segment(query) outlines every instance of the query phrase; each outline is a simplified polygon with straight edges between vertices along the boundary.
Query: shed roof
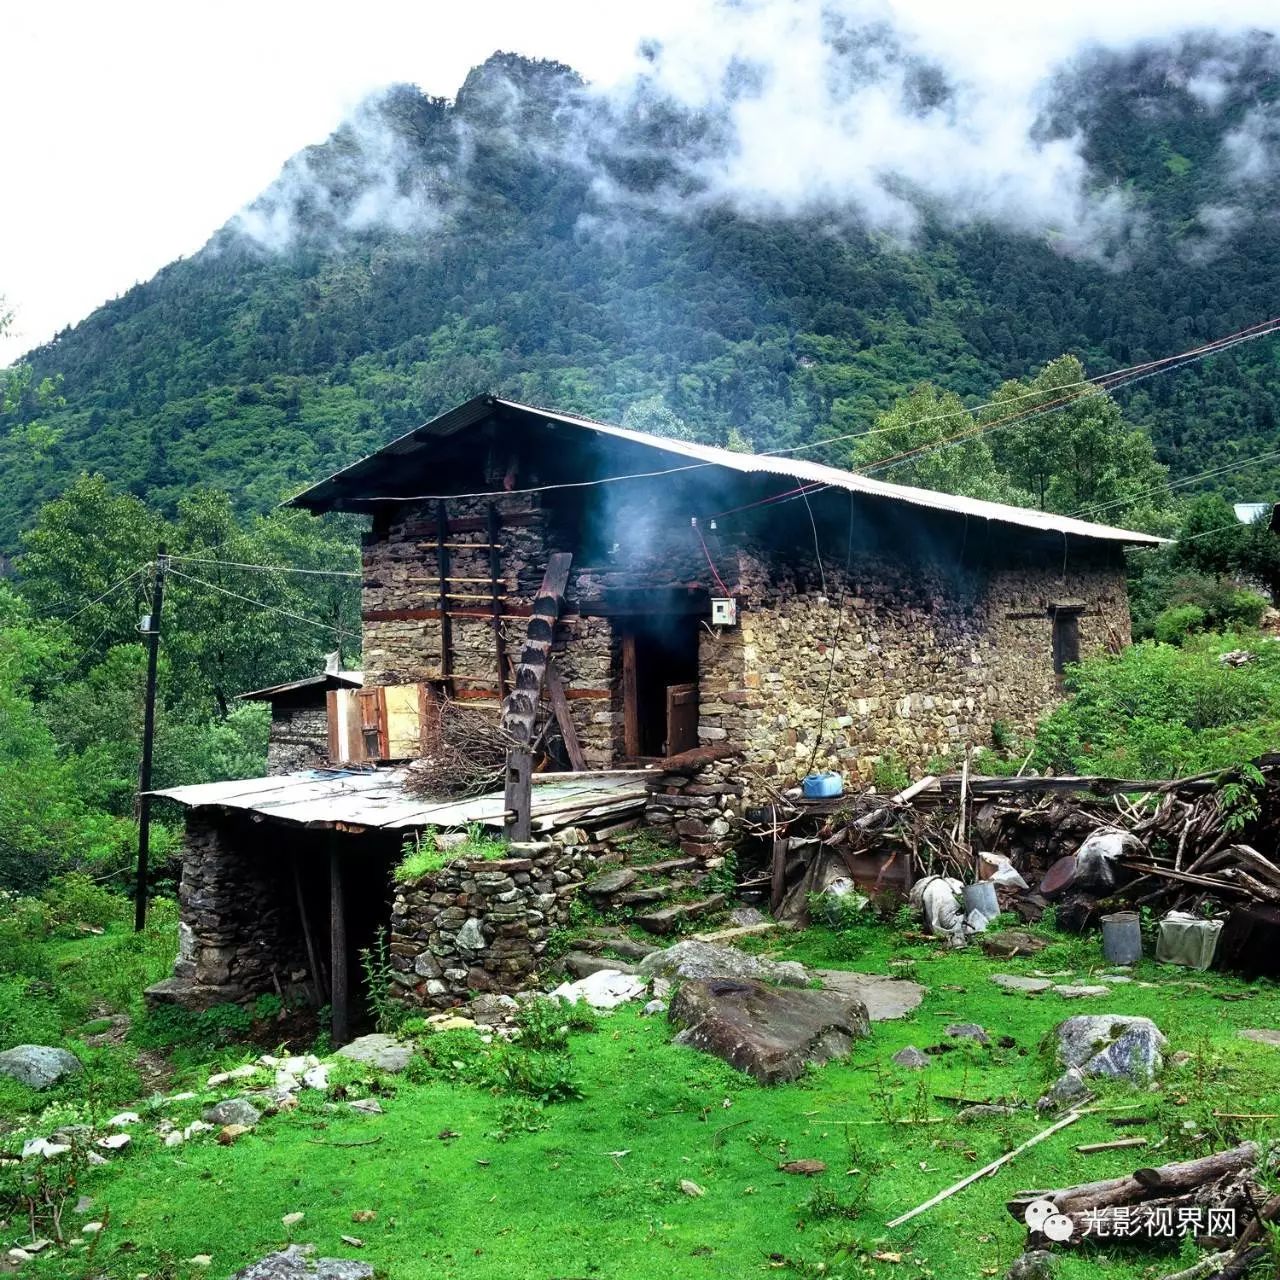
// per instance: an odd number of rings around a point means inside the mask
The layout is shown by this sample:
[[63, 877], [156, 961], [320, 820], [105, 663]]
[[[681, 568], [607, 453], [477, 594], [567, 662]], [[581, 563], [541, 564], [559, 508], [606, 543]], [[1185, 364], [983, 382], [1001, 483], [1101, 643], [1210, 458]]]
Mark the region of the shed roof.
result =
[[[334, 768], [249, 779], [182, 786], [151, 792], [155, 796], [171, 799], [191, 809], [209, 808], [235, 810], [303, 827], [409, 830], [425, 828], [463, 828], [475, 823], [497, 828], [504, 825], [505, 803], [501, 791], [468, 799], [431, 801], [407, 791], [405, 769], [350, 770]], [[644, 769], [586, 774], [545, 774], [534, 777], [531, 814], [536, 829], [603, 816], [622, 806], [641, 803], [647, 793]]]
[[303, 691], [314, 687], [322, 689], [335, 688], [359, 688], [364, 684], [362, 671], [348, 670], [336, 672], [327, 672], [242, 693], [237, 696], [238, 700], [251, 700], [270, 701], [281, 696]]
[[[1152, 535], [1030, 509], [879, 480], [839, 468], [789, 456], [744, 453], [695, 442], [667, 438], [494, 396], [478, 396], [396, 439], [373, 454], [337, 472], [289, 500], [289, 504], [315, 510], [369, 510], [386, 497], [385, 478], [388, 463], [402, 476], [408, 458], [428, 462], [433, 443], [478, 424], [499, 409], [531, 425], [555, 424], [633, 443], [688, 461], [683, 471], [716, 466], [747, 475], [769, 474], [869, 496], [1033, 530], [1132, 545], [1158, 546], [1165, 540]], [[431, 493], [431, 497], [448, 497], [448, 493]]]

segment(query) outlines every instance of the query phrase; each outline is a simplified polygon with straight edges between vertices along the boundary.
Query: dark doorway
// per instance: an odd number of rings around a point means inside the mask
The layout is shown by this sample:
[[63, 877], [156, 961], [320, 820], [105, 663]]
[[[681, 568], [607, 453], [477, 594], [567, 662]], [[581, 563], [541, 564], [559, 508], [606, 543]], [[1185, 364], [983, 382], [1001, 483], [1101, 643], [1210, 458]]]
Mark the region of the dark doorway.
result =
[[700, 622], [695, 615], [668, 615], [620, 618], [616, 624], [620, 640], [621, 686], [623, 717], [623, 754], [629, 758], [661, 757], [678, 754], [697, 745], [698, 698], [698, 637]]

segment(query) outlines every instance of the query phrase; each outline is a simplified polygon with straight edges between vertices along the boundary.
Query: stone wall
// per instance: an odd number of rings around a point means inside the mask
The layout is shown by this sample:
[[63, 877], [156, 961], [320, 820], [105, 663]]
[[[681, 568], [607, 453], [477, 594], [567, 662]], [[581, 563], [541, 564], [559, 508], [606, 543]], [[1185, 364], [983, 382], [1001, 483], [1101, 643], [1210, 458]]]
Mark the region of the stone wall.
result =
[[397, 997], [410, 1006], [446, 1008], [467, 1000], [471, 992], [494, 991], [511, 992], [528, 985], [541, 968], [551, 930], [569, 924], [569, 905], [581, 882], [602, 866], [620, 862], [623, 855], [602, 845], [586, 843], [585, 833], [570, 828], [545, 841], [510, 844], [510, 857], [502, 860], [457, 860], [413, 884], [399, 887], [392, 908], [390, 949]]
[[825, 594], [815, 572], [805, 575], [801, 559], [786, 565], [745, 556], [742, 568], [752, 604], [742, 613], [736, 640], [724, 639], [725, 667], [736, 666], [712, 687], [716, 700], [703, 699], [702, 741], [743, 743], [749, 762], [767, 776], [791, 782], [812, 768], [839, 769], [855, 782], [868, 783], [878, 760], [890, 753], [917, 771], [933, 756], [991, 744], [995, 722], [1025, 733], [1061, 695], [1053, 661], [1051, 609], [1057, 604], [1079, 608], [1080, 656], [1122, 647], [1131, 641], [1123, 564], [1117, 552], [1087, 558], [1079, 553], [1068, 562], [978, 566], [962, 572], [943, 567], [937, 560], [854, 556], [848, 576], [827, 566]]
[[274, 775], [309, 769], [327, 767], [329, 763], [327, 707], [321, 692], [319, 702], [312, 705], [288, 705], [273, 704], [268, 746], [268, 775]]
[[742, 757], [732, 756], [699, 765], [669, 769], [654, 780], [645, 812], [645, 822], [679, 846], [684, 853], [705, 858], [725, 853], [736, 841], [740, 816], [751, 780], [743, 771]]
[[[1052, 607], [1079, 607], [1081, 656], [1129, 643], [1129, 628], [1122, 553], [1112, 544], [1063, 543], [1027, 531], [987, 524], [964, 534], [956, 521], [895, 506], [888, 517], [863, 519], [846, 574], [843, 534], [766, 508], [753, 525], [702, 532], [651, 495], [643, 504], [613, 492], [595, 509], [535, 505], [528, 494], [502, 497], [498, 504], [514, 522], [501, 533], [509, 609], [515, 614], [531, 602], [551, 551], [574, 552], [565, 613], [556, 629], [554, 657], [568, 687], [570, 711], [589, 767], [605, 767], [624, 756], [620, 639], [629, 611], [652, 618], [673, 607], [705, 610], [710, 595], [729, 594], [739, 598], [739, 625], [699, 631], [700, 743], [742, 746], [756, 772], [788, 784], [812, 767], [840, 769], [855, 785], [869, 781], [878, 760], [891, 754], [916, 771], [933, 756], [989, 744], [997, 722], [1023, 732], [1061, 695], [1053, 668]], [[365, 552], [365, 664], [368, 683], [394, 683], [440, 677], [440, 620], [384, 618], [387, 611], [438, 605], [432, 510], [402, 510], [368, 536]], [[490, 618], [453, 620], [454, 684], [459, 697], [482, 698], [497, 713], [496, 663]], [[451, 575], [481, 577], [488, 574], [487, 550], [452, 552]], [[518, 655], [526, 624], [514, 615], [502, 623], [510, 652]], [[454, 501], [449, 517], [478, 520], [484, 506]], [[836, 563], [814, 561], [813, 541], [841, 548]], [[484, 543], [487, 533], [459, 533], [451, 541]]]
[[245, 819], [211, 816], [197, 811], [188, 814], [183, 844], [180, 890], [179, 954], [172, 977], [147, 990], [149, 998], [200, 1008], [239, 1000], [304, 982], [308, 976], [287, 856], [261, 857], [262, 835]]

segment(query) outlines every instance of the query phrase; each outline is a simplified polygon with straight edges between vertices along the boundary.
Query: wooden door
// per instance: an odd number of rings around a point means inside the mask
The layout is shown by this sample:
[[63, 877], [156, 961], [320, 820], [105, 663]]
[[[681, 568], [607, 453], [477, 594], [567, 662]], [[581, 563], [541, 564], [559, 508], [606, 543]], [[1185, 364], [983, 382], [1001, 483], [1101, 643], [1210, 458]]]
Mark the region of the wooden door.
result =
[[666, 716], [667, 724], [666, 755], [673, 756], [698, 746], [699, 699], [697, 682], [668, 685], [666, 693]]

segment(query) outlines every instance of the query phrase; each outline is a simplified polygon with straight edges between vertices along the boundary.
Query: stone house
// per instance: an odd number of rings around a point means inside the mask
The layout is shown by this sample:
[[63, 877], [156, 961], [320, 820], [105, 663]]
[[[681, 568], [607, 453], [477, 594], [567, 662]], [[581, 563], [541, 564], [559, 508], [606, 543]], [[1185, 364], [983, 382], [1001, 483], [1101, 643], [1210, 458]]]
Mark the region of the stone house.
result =
[[269, 776], [328, 766], [333, 758], [333, 748], [330, 739], [329, 693], [361, 688], [363, 675], [358, 671], [336, 670], [239, 694], [239, 700], [267, 703], [270, 707], [267, 765]]
[[[323, 975], [322, 939], [328, 934], [333, 980], [379, 927], [390, 925], [391, 962], [406, 1000], [443, 1005], [478, 987], [506, 987], [528, 976], [584, 874], [609, 862], [609, 818], [638, 812], [679, 824], [684, 852], [701, 857], [721, 846], [734, 816], [760, 788], [790, 785], [811, 770], [837, 769], [858, 786], [888, 753], [914, 770], [936, 755], [988, 743], [997, 724], [1025, 731], [1056, 698], [1065, 665], [1130, 641], [1123, 550], [1159, 541], [1143, 533], [885, 482], [789, 456], [754, 455], [632, 431], [485, 395], [465, 403], [303, 492], [292, 506], [363, 514], [363, 687], [326, 690], [330, 774], [174, 789], [190, 813], [182, 886], [184, 953], [163, 998], [231, 998], [294, 975]], [[450, 703], [498, 714], [524, 704], [531, 743], [551, 771], [609, 771], [614, 791], [590, 798], [587, 815], [534, 786], [543, 839], [515, 850], [508, 866], [448, 866], [429, 883], [393, 893], [387, 875], [406, 836], [477, 820], [500, 827], [510, 812], [499, 796], [485, 810], [408, 798], [396, 765], [421, 753]], [[528, 656], [542, 651], [547, 668], [530, 682]]]

